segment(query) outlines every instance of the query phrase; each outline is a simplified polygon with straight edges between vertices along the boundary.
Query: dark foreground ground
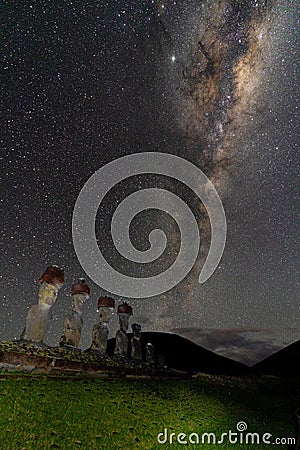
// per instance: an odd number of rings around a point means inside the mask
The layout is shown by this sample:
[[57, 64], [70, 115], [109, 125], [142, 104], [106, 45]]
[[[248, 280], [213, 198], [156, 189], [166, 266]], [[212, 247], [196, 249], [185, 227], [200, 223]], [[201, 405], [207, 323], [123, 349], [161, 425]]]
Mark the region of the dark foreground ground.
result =
[[[43, 449], [84, 449], [91, 450], [181, 448], [210, 449], [214, 448], [243, 449], [251, 448], [256, 449], [274, 448], [279, 449], [293, 449], [296, 445], [288, 444], [287, 438], [296, 438], [298, 430], [294, 412], [299, 406], [299, 386], [296, 379], [284, 379], [273, 377], [240, 377], [200, 374], [192, 379], [148, 379], [120, 376], [103, 378], [57, 375], [31, 375], [3, 372], [0, 376], [0, 450]], [[261, 438], [264, 433], [271, 433], [270, 442], [275, 443], [276, 438], [284, 438], [279, 445], [230, 443], [226, 437], [223, 444], [207, 444], [208, 436], [201, 445], [202, 433], [214, 433], [219, 441], [222, 433], [237, 432], [237, 425], [240, 421], [245, 423], [238, 426], [242, 429], [247, 423], [247, 431], [239, 432], [238, 439], [245, 439], [247, 433], [258, 433]], [[196, 433], [200, 440], [199, 444], [181, 444], [176, 442], [179, 433], [186, 433], [186, 438], [182, 434], [179, 439], [197, 441]], [[158, 443], [157, 435], [166, 429], [168, 443]], [[176, 441], [170, 445], [170, 433], [176, 433], [171, 438]], [[165, 442], [165, 432], [160, 436], [161, 442]]]

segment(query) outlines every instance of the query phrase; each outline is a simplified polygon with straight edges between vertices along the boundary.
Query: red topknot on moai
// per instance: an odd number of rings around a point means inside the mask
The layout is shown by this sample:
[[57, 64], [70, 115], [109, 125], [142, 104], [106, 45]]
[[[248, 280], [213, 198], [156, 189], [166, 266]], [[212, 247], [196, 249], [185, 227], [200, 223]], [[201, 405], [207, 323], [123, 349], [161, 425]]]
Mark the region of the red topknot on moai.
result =
[[78, 348], [80, 342], [81, 334], [83, 323], [82, 315], [83, 311], [83, 306], [85, 302], [90, 296], [90, 289], [86, 282], [84, 278], [80, 278], [77, 283], [73, 284], [71, 288], [71, 310], [66, 316], [64, 320], [63, 333], [60, 340], [60, 346], [69, 346], [74, 348]]
[[128, 357], [128, 338], [127, 333], [129, 325], [129, 319], [133, 314], [133, 308], [125, 302], [118, 306], [118, 312], [120, 329], [116, 332], [116, 342], [114, 354], [119, 355], [123, 357]]
[[92, 335], [92, 342], [91, 349], [100, 353], [103, 354], [106, 352], [108, 336], [109, 334], [109, 323], [113, 312], [115, 307], [115, 300], [110, 297], [100, 297], [98, 300], [97, 309], [99, 317], [99, 323], [95, 324], [93, 328]]
[[64, 280], [64, 270], [55, 265], [51, 265], [47, 269], [39, 279], [40, 287], [38, 295], [38, 304], [32, 306], [27, 315], [25, 328], [20, 338], [23, 339], [34, 342], [39, 343], [43, 342], [45, 336], [48, 329], [49, 321], [49, 313], [57, 298], [58, 290], [63, 286]]
[[63, 286], [64, 282], [64, 270], [55, 265], [53, 265], [48, 267], [44, 273], [39, 279], [39, 283], [41, 284], [45, 282], [49, 284], [53, 284], [54, 285], [59, 289]]

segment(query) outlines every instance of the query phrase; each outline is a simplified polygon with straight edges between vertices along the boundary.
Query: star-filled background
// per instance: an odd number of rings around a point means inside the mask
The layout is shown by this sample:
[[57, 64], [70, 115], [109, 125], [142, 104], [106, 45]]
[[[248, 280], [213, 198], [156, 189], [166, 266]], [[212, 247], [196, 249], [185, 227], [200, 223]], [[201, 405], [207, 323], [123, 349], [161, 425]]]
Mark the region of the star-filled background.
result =
[[[3, 1], [1, 7], [1, 65], [0, 234], [0, 339], [20, 338], [29, 306], [37, 302], [38, 279], [49, 264], [57, 264], [65, 269], [65, 284], [53, 309], [53, 319], [45, 342], [55, 346], [61, 336], [63, 319], [70, 306], [69, 287], [80, 277], [85, 276], [91, 288], [91, 297], [85, 305], [82, 349], [90, 345], [92, 327], [97, 321], [96, 305], [98, 297], [106, 293], [86, 276], [78, 261], [73, 247], [71, 226], [74, 204], [83, 185], [95, 171], [114, 159], [135, 152], [158, 151], [176, 154], [194, 163], [208, 175], [222, 197], [228, 224], [228, 239], [222, 260], [214, 275], [203, 285], [197, 284], [203, 256], [182, 284], [161, 296], [148, 299], [126, 299], [134, 308], [134, 321], [142, 324], [143, 330], [175, 332], [222, 354], [251, 363], [300, 338], [299, 315], [299, 280], [296, 273], [299, 200], [297, 192], [297, 146], [299, 142], [298, 92], [299, 44], [297, 29], [299, 13], [296, 1], [231, 0], [65, 1], [43, 1]], [[203, 210], [191, 193], [171, 181], [149, 176], [132, 179], [112, 191], [99, 211], [96, 228], [98, 240], [104, 254], [123, 271], [141, 277], [142, 271], [135, 265], [126, 264], [113, 249], [110, 233], [110, 216], [125, 195], [136, 189], [161, 184], [189, 201], [199, 222], [203, 243], [203, 255], [209, 238], [209, 227]], [[178, 229], [163, 215], [144, 212], [132, 225], [132, 240], [139, 249], [146, 249], [148, 232], [161, 225], [169, 236], [168, 250], [152, 269], [155, 274], [174, 261], [179, 243]], [[112, 336], [118, 328], [115, 315], [111, 328]]]

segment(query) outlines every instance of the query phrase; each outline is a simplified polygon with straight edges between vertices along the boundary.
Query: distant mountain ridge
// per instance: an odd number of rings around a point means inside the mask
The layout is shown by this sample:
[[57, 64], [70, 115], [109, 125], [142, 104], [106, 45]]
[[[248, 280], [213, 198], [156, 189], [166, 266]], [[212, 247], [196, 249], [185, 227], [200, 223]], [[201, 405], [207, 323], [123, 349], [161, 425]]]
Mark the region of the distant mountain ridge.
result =
[[[220, 355], [199, 345], [188, 339], [173, 333], [153, 332], [143, 332], [141, 340], [144, 354], [146, 343], [151, 342], [157, 355], [163, 355], [166, 365], [171, 368], [189, 372], [201, 372], [215, 374], [242, 375], [245, 374], [260, 374], [286, 376], [300, 376], [300, 366], [297, 361], [300, 355], [300, 341], [291, 344], [275, 353], [251, 367], [226, 357]], [[108, 340], [108, 354], [113, 354], [115, 339], [113, 338]], [[133, 335], [129, 333], [129, 338]]]
[[280, 350], [253, 366], [252, 368], [256, 373], [261, 374], [271, 374], [285, 376], [300, 376], [300, 366], [299, 362], [300, 354], [300, 341], [297, 341]]

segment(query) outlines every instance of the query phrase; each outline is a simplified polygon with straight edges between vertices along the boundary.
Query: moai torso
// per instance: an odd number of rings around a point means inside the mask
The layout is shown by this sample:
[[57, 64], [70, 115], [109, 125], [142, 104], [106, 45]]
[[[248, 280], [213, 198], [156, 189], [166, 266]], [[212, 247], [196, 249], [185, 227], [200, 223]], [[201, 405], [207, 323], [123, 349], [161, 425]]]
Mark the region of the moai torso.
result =
[[127, 332], [129, 324], [129, 319], [132, 314], [132, 308], [126, 303], [118, 306], [118, 312], [120, 329], [116, 332], [116, 341], [114, 353], [115, 355], [119, 355], [123, 357], [128, 357], [128, 339]]
[[99, 323], [94, 325], [92, 332], [92, 340], [91, 349], [97, 351], [102, 354], [106, 352], [108, 336], [109, 336], [109, 329], [107, 325], [103, 323]]
[[109, 334], [109, 325], [112, 314], [114, 310], [115, 302], [113, 298], [107, 297], [100, 297], [98, 300], [98, 305], [99, 323], [94, 325], [92, 332], [92, 340], [91, 349], [100, 353], [103, 354], [106, 352], [107, 346], [107, 342]]
[[128, 337], [125, 331], [121, 329], [117, 331], [116, 336], [116, 342], [115, 349], [114, 353], [121, 356], [126, 357], [128, 356]]
[[62, 286], [64, 282], [64, 270], [54, 265], [48, 267], [44, 274], [39, 279], [40, 286], [38, 296], [38, 304], [31, 307], [27, 315], [25, 328], [21, 336], [22, 339], [38, 343], [42, 342], [48, 329], [51, 309], [57, 298], [58, 291]]
[[141, 338], [141, 325], [134, 323], [133, 325], [132, 323], [133, 336], [131, 340], [131, 358], [135, 360], [142, 360], [142, 348], [140, 340]]
[[34, 342], [41, 342], [43, 341], [49, 326], [50, 311], [57, 298], [58, 288], [53, 284], [43, 282], [40, 287], [39, 292], [39, 297], [38, 304], [32, 306], [29, 311], [26, 318], [26, 325], [24, 330], [21, 336], [22, 339], [28, 340]]
[[79, 314], [76, 310], [71, 310], [66, 316], [64, 320], [63, 331], [60, 342], [61, 345], [68, 345], [74, 347], [79, 347], [80, 340], [83, 323], [82, 314]]
[[86, 300], [89, 298], [90, 290], [84, 279], [80, 279], [78, 283], [72, 285], [71, 291], [72, 299], [72, 303], [71, 310], [66, 316], [64, 320], [63, 333], [60, 340], [60, 345], [64, 346], [64, 345], [73, 347], [78, 348], [79, 346], [81, 335], [83, 323], [82, 315], [83, 311], [83, 306]]

